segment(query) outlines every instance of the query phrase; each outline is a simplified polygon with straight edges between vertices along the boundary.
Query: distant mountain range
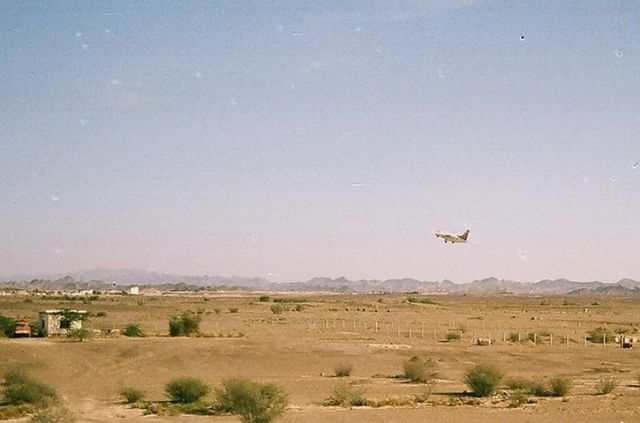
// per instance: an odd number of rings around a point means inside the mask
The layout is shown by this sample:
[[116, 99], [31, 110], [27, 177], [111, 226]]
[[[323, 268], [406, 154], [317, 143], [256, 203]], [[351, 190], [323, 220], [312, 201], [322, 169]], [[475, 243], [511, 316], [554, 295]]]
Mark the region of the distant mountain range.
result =
[[567, 294], [576, 295], [590, 293], [609, 295], [640, 295], [640, 282], [630, 279], [623, 279], [615, 283], [606, 283], [598, 281], [581, 282], [564, 279], [544, 280], [537, 282], [520, 282], [492, 277], [461, 284], [446, 280], [438, 282], [412, 279], [362, 280], [352, 281], [343, 277], [338, 278], [318, 277], [305, 281], [281, 283], [270, 282], [263, 278], [208, 276], [193, 276], [173, 275], [150, 271], [131, 269], [93, 269], [63, 274], [39, 275], [15, 275], [1, 279], [0, 288], [41, 289], [50, 290], [101, 289], [119, 288], [136, 285], [152, 285], [159, 289], [172, 290], [194, 290], [203, 288], [222, 289], [235, 289], [273, 291], [319, 291], [342, 292], [403, 292], [436, 293], [505, 294]]

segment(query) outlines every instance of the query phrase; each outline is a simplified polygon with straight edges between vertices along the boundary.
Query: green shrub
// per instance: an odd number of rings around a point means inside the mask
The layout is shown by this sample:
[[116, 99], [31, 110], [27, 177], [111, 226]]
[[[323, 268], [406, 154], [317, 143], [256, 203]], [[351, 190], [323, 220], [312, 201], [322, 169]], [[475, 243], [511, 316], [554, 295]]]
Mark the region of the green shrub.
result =
[[350, 376], [350, 375], [352, 371], [352, 365], [348, 363], [339, 363], [334, 369], [336, 378], [337, 377], [343, 377]]
[[47, 407], [50, 403], [58, 398], [56, 391], [51, 387], [32, 378], [21, 370], [13, 370], [5, 373], [3, 385], [4, 389], [3, 394], [4, 402], [9, 405], [30, 404], [39, 407]]
[[81, 342], [82, 342], [90, 338], [92, 334], [91, 333], [88, 329], [84, 328], [81, 328], [77, 329], [72, 329], [67, 332], [67, 337], [74, 340]]
[[276, 314], [280, 314], [285, 310], [283, 306], [279, 304], [275, 304], [270, 307], [272, 313]]
[[573, 383], [571, 379], [567, 377], [556, 377], [550, 380], [551, 394], [554, 396], [566, 396], [572, 388]]
[[603, 338], [608, 343], [614, 342], [615, 338], [615, 334], [611, 331], [607, 329], [602, 327], [598, 327], [587, 332], [587, 338], [590, 342], [595, 343], [603, 343]]
[[240, 415], [243, 423], [266, 423], [270, 422], [277, 417], [283, 414], [288, 403], [288, 397], [280, 387], [274, 384], [253, 382], [249, 380], [240, 378], [227, 379], [223, 383], [223, 389], [216, 390], [216, 394], [219, 410], [235, 414]]
[[14, 336], [16, 327], [18, 322], [14, 319], [0, 315], [0, 337], [4, 336], [9, 337]]
[[172, 316], [169, 321], [169, 328], [170, 336], [189, 336], [200, 332], [199, 324], [200, 326], [201, 316], [194, 314], [190, 312], [185, 312], [180, 316]]
[[550, 393], [545, 389], [545, 386], [540, 382], [532, 382], [528, 390], [530, 394], [540, 397], [546, 396]]
[[509, 341], [514, 343], [519, 341], [520, 336], [518, 332], [512, 332], [508, 335], [508, 339]]
[[464, 380], [468, 387], [478, 396], [482, 397], [491, 395], [498, 387], [504, 375], [502, 371], [496, 366], [492, 364], [477, 364], [466, 371]]
[[208, 393], [210, 389], [208, 385], [197, 378], [189, 377], [182, 377], [173, 380], [166, 385], [165, 390], [171, 399], [176, 402], [183, 403], [192, 403], [197, 401]]
[[143, 337], [144, 335], [140, 326], [138, 323], [129, 323], [125, 328], [123, 332], [124, 335], [128, 337]]
[[403, 369], [404, 371], [403, 376], [414, 383], [428, 383], [433, 381], [437, 374], [434, 370], [435, 368], [435, 364], [434, 360], [422, 361], [419, 357], [415, 356], [403, 363]]
[[263, 295], [259, 297], [259, 302], [269, 302], [270, 300], [270, 296], [266, 295]]
[[608, 377], [599, 379], [596, 385], [596, 395], [604, 395], [610, 393], [614, 391], [618, 385], [618, 381], [612, 378]]
[[529, 391], [533, 383], [533, 382], [527, 379], [523, 378], [510, 378], [505, 382], [505, 386], [509, 389], [516, 390], [520, 390]]
[[510, 401], [508, 406], [511, 408], [516, 408], [528, 403], [529, 399], [525, 391], [515, 391], [510, 397]]
[[460, 340], [461, 336], [459, 332], [453, 331], [451, 331], [447, 333], [446, 337], [447, 341]]
[[364, 396], [362, 389], [351, 386], [343, 382], [337, 383], [331, 396], [323, 401], [323, 405], [328, 406], [339, 406], [343, 407], [360, 406], [368, 405], [368, 401]]
[[140, 401], [144, 398], [144, 392], [141, 391], [132, 387], [125, 387], [120, 390], [120, 395], [124, 398], [126, 403], [131, 404]]

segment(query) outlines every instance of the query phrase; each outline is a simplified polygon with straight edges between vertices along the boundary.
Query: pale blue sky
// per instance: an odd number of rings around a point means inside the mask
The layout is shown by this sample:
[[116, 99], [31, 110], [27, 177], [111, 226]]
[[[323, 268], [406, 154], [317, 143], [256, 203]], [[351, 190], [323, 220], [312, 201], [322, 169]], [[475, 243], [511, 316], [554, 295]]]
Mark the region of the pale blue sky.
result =
[[[578, 280], [640, 278], [640, 167], [633, 169], [640, 156], [640, 4], [634, 1], [604, 2], [400, 1], [319, 2], [265, 1], [31, 2], [0, 1], [0, 274], [68, 271], [96, 267], [152, 269], [170, 273], [262, 276], [274, 280], [298, 280], [320, 275], [360, 278], [410, 277], [461, 282], [492, 275], [520, 280], [566, 277]], [[470, 227], [469, 245], [445, 245], [432, 235], [436, 230], [461, 231]]]

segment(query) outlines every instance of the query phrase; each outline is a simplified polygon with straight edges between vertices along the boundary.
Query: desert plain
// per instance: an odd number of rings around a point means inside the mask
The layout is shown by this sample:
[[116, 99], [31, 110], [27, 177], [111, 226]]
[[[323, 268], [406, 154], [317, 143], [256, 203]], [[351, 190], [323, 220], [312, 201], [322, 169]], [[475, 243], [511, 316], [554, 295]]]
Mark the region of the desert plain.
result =
[[[278, 422], [396, 422], [419, 421], [458, 422], [640, 422], [640, 345], [623, 349], [619, 344], [585, 341], [586, 333], [599, 327], [636, 336], [640, 323], [640, 302], [634, 297], [595, 295], [562, 296], [369, 294], [301, 292], [283, 293], [201, 291], [197, 292], [167, 292], [161, 295], [102, 295], [81, 301], [60, 295], [9, 293], [0, 297], [0, 314], [34, 322], [43, 309], [83, 309], [92, 315], [84, 324], [94, 335], [83, 342], [62, 338], [0, 338], [0, 373], [18, 367], [55, 388], [79, 422], [200, 422], [239, 422], [238, 416], [169, 416], [143, 415], [143, 410], [125, 405], [118, 391], [127, 385], [145, 391], [147, 400], [167, 400], [165, 385], [176, 376], [197, 376], [215, 389], [226, 379], [239, 376], [280, 385], [290, 398], [287, 410]], [[514, 408], [505, 386], [494, 396], [477, 401], [463, 381], [466, 369], [477, 363], [495, 363], [505, 372], [505, 378], [526, 378], [544, 383], [557, 375], [571, 379], [574, 385], [566, 397], [536, 397]], [[427, 400], [416, 404], [375, 407], [343, 407], [322, 405], [340, 382], [359, 389], [367, 399], [403, 398], [423, 394]], [[403, 363], [414, 356], [435, 361], [437, 376], [430, 384], [413, 384], [402, 378]], [[187, 311], [201, 317], [201, 336], [169, 337], [169, 318]], [[129, 323], [138, 323], [145, 337], [128, 337], [117, 334]], [[597, 384], [602, 379], [614, 380], [618, 386], [610, 393], [596, 396]], [[348, 377], [335, 377], [335, 367], [342, 362], [353, 367]], [[478, 345], [479, 338], [492, 340], [491, 345]]]

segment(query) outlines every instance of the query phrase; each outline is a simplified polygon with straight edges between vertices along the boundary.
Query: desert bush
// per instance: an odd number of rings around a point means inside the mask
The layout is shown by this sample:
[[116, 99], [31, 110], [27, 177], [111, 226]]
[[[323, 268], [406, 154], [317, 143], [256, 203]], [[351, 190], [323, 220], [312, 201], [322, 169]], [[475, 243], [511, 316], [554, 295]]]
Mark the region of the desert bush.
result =
[[540, 397], [546, 396], [550, 393], [546, 389], [543, 383], [539, 382], [532, 382], [528, 390], [530, 394]]
[[229, 307], [228, 310], [230, 313], [237, 313], [239, 312], [239, 308], [237, 307]]
[[429, 304], [432, 305], [436, 304], [434, 301], [428, 298], [422, 298], [412, 297], [408, 297], [407, 300], [408, 302], [413, 303]]
[[275, 304], [270, 307], [272, 313], [276, 314], [280, 314], [285, 310], [283, 306], [279, 304]]
[[57, 405], [49, 408], [39, 410], [30, 420], [31, 423], [72, 423], [76, 421], [74, 414], [67, 408], [61, 405]]
[[288, 398], [285, 392], [278, 386], [274, 384], [253, 382], [249, 380], [240, 378], [234, 378], [223, 381], [223, 389], [216, 390], [216, 395], [218, 403], [218, 408], [222, 411], [240, 415], [243, 423], [266, 423], [270, 422], [277, 417], [283, 414], [288, 404]]
[[497, 389], [504, 375], [502, 371], [496, 366], [492, 364], [478, 364], [466, 370], [464, 380], [468, 387], [478, 396], [489, 396]]
[[135, 388], [131, 387], [125, 387], [120, 390], [120, 395], [124, 398], [126, 403], [131, 404], [140, 401], [144, 398], [144, 392]]
[[270, 296], [266, 295], [263, 295], [259, 297], [259, 302], [269, 302], [270, 300]]
[[192, 377], [181, 377], [171, 381], [165, 386], [165, 390], [171, 399], [176, 402], [183, 403], [192, 403], [197, 401], [208, 393], [210, 389], [208, 385], [199, 379]]
[[515, 391], [510, 397], [510, 401], [508, 406], [511, 408], [517, 408], [523, 405], [528, 403], [529, 398], [526, 393], [527, 392], [521, 391]]
[[140, 326], [138, 323], [129, 323], [125, 328], [123, 332], [124, 335], [128, 337], [143, 337], [144, 335]]
[[18, 323], [16, 320], [11, 318], [0, 315], [0, 337], [7, 336], [5, 337], [10, 337], [14, 336], [15, 330]]
[[169, 321], [169, 328], [170, 336], [189, 336], [200, 332], [199, 324], [200, 326], [201, 317], [200, 315], [196, 315], [190, 312], [185, 312], [180, 316], [172, 316]]
[[363, 406], [368, 405], [368, 401], [364, 396], [362, 389], [347, 384], [343, 382], [337, 383], [331, 396], [323, 401], [323, 405], [328, 406], [340, 406], [344, 407], [359, 406]]
[[428, 383], [433, 381], [437, 374], [435, 371], [435, 364], [434, 360], [422, 361], [419, 357], [415, 356], [404, 362], [403, 367], [404, 371], [403, 376], [414, 383]]
[[81, 328], [77, 329], [72, 329], [67, 332], [67, 338], [81, 342], [85, 341], [91, 337], [91, 333], [88, 329], [84, 328]]
[[604, 338], [607, 343], [614, 342], [615, 338], [615, 334], [611, 331], [607, 329], [602, 327], [598, 327], [587, 332], [587, 338], [590, 342], [595, 343], [602, 343]]
[[447, 333], [446, 337], [447, 341], [460, 340], [461, 338], [460, 332], [452, 331], [451, 331]]
[[618, 384], [618, 380], [608, 377], [606, 378], [602, 378], [598, 380], [595, 387], [596, 391], [596, 395], [604, 395], [613, 392], [616, 388]]
[[519, 333], [515, 332], [511, 332], [510, 334], [509, 332], [508, 339], [509, 341], [514, 343], [519, 341], [520, 335], [519, 337]]
[[508, 389], [529, 391], [533, 383], [533, 382], [527, 379], [523, 378], [511, 378], [505, 381], [505, 385]]
[[349, 363], [341, 363], [337, 364], [334, 370], [335, 372], [335, 376], [338, 377], [343, 377], [350, 376], [353, 366]]
[[572, 388], [573, 383], [571, 379], [567, 377], [556, 377], [550, 380], [551, 395], [556, 396], [566, 396]]
[[39, 407], [46, 407], [58, 397], [56, 391], [51, 387], [34, 379], [21, 370], [12, 370], [5, 373], [3, 385], [4, 391], [3, 390], [4, 403], [10, 405], [30, 404]]

